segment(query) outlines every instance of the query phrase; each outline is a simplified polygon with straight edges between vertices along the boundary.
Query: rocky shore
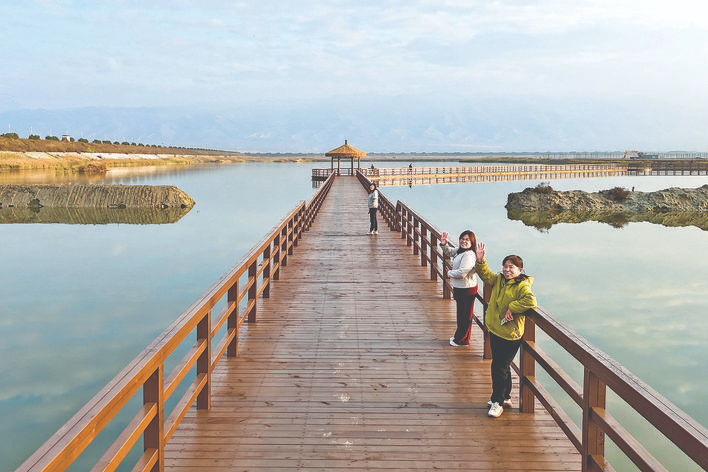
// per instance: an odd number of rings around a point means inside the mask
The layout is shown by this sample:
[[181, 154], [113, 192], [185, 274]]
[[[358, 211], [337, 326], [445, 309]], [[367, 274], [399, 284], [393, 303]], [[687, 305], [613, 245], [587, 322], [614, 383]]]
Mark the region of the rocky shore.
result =
[[0, 185], [0, 210], [10, 208], [38, 208], [49, 207], [72, 208], [107, 208], [111, 209], [134, 208], [190, 208], [194, 206], [195, 202], [190, 196], [175, 186], [119, 185], [13, 185]]
[[596, 221], [606, 223], [620, 228], [630, 222], [647, 222], [669, 226], [694, 226], [708, 231], [708, 184], [695, 189], [672, 188], [651, 192], [638, 192], [617, 188], [592, 193], [581, 191], [555, 191], [549, 186], [540, 185], [534, 188], [527, 188], [521, 192], [508, 194], [506, 207], [508, 217], [513, 220], [519, 220], [528, 226], [546, 230], [558, 223], [578, 223], [586, 221]]
[[562, 211], [566, 210], [579, 211], [609, 211], [662, 212], [708, 212], [708, 184], [695, 189], [673, 188], [650, 192], [631, 191], [619, 188], [590, 193], [578, 190], [570, 191], [556, 191], [548, 186], [541, 186], [533, 188], [526, 188], [521, 192], [508, 194], [506, 210]]

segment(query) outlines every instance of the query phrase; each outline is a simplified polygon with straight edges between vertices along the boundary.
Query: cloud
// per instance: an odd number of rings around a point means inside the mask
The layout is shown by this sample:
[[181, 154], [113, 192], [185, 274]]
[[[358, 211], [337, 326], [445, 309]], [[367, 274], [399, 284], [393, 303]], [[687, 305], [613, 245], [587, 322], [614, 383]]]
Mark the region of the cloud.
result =
[[[277, 116], [273, 127], [250, 130], [249, 134], [302, 135], [302, 113], [323, 108], [330, 101], [335, 107], [352, 97], [365, 102], [371, 112], [395, 122], [386, 133], [396, 136], [409, 136], [426, 130], [430, 140], [454, 139], [456, 143], [476, 142], [479, 146], [504, 146], [510, 140], [489, 140], [490, 135], [530, 137], [525, 146], [536, 146], [562, 135], [586, 146], [582, 133], [601, 136], [615, 125], [603, 124], [597, 104], [604, 104], [610, 124], [620, 116], [635, 123], [623, 125], [628, 134], [633, 126], [649, 141], [666, 127], [645, 125], [645, 109], [632, 111], [637, 102], [651, 114], [680, 115], [678, 122], [690, 124], [686, 132], [669, 132], [662, 142], [675, 148], [689, 135], [691, 142], [707, 142], [703, 132], [689, 130], [707, 107], [708, 97], [703, 78], [708, 75], [708, 33], [699, 13], [704, 7], [689, 1], [585, 0], [417, 1], [326, 2], [322, 0], [241, 2], [212, 1], [142, 2], [128, 0], [113, 2], [20, 2], [2, 7], [9, 20], [0, 38], [17, 46], [8, 50], [0, 83], [0, 111], [37, 108], [53, 110], [82, 107], [177, 108], [216, 111], [228, 107], [265, 117], [275, 103], [298, 120], [287, 123]], [[431, 123], [416, 108], [409, 123], [394, 108], [402, 97], [414, 103], [451, 103], [450, 113], [436, 112], [431, 115], [488, 128], [476, 118], [484, 114], [499, 126], [479, 141], [470, 130], [446, 130], [445, 123]], [[486, 107], [502, 107], [516, 117], [529, 112], [557, 130], [545, 129], [546, 138], [532, 139], [538, 124], [529, 118], [509, 124]], [[366, 115], [351, 114], [344, 121], [368, 119]], [[477, 111], [476, 117], [465, 116], [465, 109]], [[616, 146], [616, 140], [607, 139], [604, 146]], [[365, 122], [357, 125], [363, 131], [369, 128]]]

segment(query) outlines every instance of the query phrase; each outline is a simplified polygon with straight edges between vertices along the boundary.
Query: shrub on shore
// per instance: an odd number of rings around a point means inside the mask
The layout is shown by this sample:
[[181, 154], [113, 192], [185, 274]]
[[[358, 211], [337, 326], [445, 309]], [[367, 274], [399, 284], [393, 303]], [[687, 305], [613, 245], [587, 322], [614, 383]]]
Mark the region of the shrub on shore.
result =
[[619, 187], [615, 187], [611, 189], [599, 192], [600, 194], [613, 201], [619, 203], [624, 202], [629, 194], [629, 190]]

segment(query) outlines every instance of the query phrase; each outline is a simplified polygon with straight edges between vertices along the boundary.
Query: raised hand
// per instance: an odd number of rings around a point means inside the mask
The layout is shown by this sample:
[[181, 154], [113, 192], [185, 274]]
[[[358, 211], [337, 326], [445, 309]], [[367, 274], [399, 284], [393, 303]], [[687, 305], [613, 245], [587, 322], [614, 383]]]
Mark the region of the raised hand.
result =
[[486, 247], [484, 243], [481, 242], [477, 244], [475, 252], [477, 260], [484, 260], [485, 258], [486, 250], [485, 252], [485, 247]]
[[441, 235], [440, 244], [444, 246], [447, 244], [448, 240], [449, 233], [445, 232], [444, 231]]

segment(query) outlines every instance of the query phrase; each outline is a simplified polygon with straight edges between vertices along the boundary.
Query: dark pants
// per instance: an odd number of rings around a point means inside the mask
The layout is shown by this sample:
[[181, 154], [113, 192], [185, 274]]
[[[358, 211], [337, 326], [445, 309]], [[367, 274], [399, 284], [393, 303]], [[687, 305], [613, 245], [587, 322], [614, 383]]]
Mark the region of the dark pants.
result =
[[491, 365], [492, 391], [491, 401], [502, 404], [504, 400], [509, 399], [511, 394], [512, 385], [510, 365], [517, 353], [523, 340], [506, 340], [495, 335], [490, 332], [490, 345], [493, 359]]
[[377, 208], [369, 208], [370, 224], [370, 231], [378, 230], [377, 223], [376, 215], [377, 213]]
[[456, 312], [457, 324], [457, 328], [453, 339], [456, 344], [463, 345], [469, 345], [473, 314], [473, 309], [477, 287], [468, 288], [453, 288], [453, 297], [456, 301], [457, 313]]

